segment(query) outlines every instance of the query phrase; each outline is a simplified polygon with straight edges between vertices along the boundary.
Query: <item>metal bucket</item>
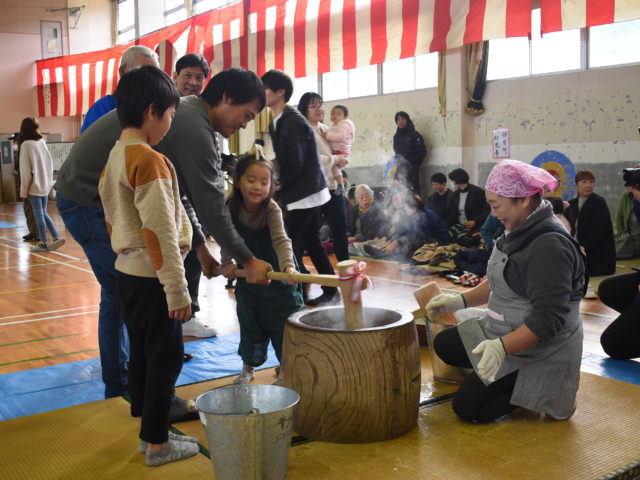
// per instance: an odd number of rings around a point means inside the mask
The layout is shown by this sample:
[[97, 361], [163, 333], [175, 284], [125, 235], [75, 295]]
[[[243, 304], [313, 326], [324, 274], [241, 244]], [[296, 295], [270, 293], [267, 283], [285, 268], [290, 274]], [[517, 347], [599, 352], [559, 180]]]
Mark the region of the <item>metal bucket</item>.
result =
[[271, 385], [234, 385], [211, 390], [197, 397], [195, 403], [207, 437], [212, 464], [216, 480], [281, 480], [285, 478], [292, 431], [294, 409], [300, 398], [297, 392], [281, 386]]
[[461, 384], [472, 369], [457, 367], [447, 364], [437, 355], [433, 346], [433, 340], [437, 334], [452, 326], [450, 325], [431, 321], [425, 317], [425, 323], [428, 342], [429, 353], [432, 367], [433, 375], [436, 380], [446, 383]]

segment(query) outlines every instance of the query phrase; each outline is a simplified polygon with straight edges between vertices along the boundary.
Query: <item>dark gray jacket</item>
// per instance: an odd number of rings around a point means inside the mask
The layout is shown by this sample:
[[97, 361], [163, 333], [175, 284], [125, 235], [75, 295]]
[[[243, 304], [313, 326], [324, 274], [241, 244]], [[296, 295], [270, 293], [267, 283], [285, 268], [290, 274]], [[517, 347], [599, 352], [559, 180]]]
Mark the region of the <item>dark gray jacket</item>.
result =
[[[226, 206], [219, 149], [204, 103], [198, 96], [182, 97], [169, 132], [155, 148], [170, 159], [176, 170], [181, 193], [188, 201], [183, 202], [194, 226], [194, 245], [201, 244], [204, 240], [198, 221], [208, 233], [240, 263], [248, 261], [253, 255], [235, 230]], [[121, 128], [115, 110], [97, 120], [79, 137], [60, 170], [55, 188], [64, 196], [81, 205], [98, 208], [102, 207], [97, 189], [100, 175], [108, 159], [110, 151], [120, 136]], [[193, 217], [193, 209], [198, 218]]]
[[[565, 318], [569, 312], [569, 304], [582, 298], [585, 266], [582, 256], [574, 242], [561, 234], [548, 232], [535, 238], [535, 232], [552, 225], [561, 228], [565, 228], [554, 214], [550, 204], [544, 200], [544, 205], [505, 237], [504, 233], [495, 243], [495, 247], [506, 253], [509, 257], [504, 273], [507, 284], [518, 295], [528, 299], [534, 308], [525, 321], [526, 326], [542, 339], [550, 338], [563, 328]], [[534, 241], [529, 240], [534, 233]]]

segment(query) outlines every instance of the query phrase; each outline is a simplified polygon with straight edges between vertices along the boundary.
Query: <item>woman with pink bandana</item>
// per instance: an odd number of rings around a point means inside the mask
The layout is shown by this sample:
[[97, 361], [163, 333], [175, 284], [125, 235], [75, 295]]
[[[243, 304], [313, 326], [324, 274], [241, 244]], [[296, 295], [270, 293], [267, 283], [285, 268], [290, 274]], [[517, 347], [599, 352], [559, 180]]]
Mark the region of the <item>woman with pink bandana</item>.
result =
[[504, 224], [505, 232], [494, 244], [487, 271], [487, 280], [463, 294], [437, 295], [426, 305], [429, 317], [489, 303], [485, 314], [465, 321], [440, 333], [434, 340], [434, 349], [447, 364], [474, 369], [461, 386], [453, 400], [453, 411], [464, 420], [474, 422], [491, 422], [520, 407], [560, 420], [568, 419], [575, 411], [582, 351], [583, 333], [579, 312], [584, 280], [584, 261], [578, 246], [554, 214], [550, 203], [542, 199], [545, 187], [552, 191], [558, 182], [545, 170], [514, 160], [505, 160], [495, 166], [486, 181], [486, 195], [492, 214]]

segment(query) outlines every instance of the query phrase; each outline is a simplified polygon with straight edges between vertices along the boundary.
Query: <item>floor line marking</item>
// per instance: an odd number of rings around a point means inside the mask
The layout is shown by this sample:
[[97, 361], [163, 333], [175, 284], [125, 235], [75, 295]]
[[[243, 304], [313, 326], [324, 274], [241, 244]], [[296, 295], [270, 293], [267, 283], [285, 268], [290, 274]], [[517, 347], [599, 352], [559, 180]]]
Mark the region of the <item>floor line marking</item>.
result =
[[68, 352], [59, 354], [49, 355], [27, 359], [4, 363], [0, 363], [0, 367], [6, 366], [33, 361], [42, 360], [60, 357], [81, 353], [84, 353], [99, 350], [98, 348], [90, 348], [92, 349], [79, 350], [81, 351]]
[[96, 311], [79, 312], [63, 315], [46, 317], [31, 319], [22, 320], [10, 322], [4, 322], [0, 323], [0, 327], [5, 326], [30, 323], [47, 320], [64, 318], [82, 315], [87, 314], [99, 313], [99, 310], [94, 310]]
[[52, 340], [69, 337], [94, 333], [96, 331], [88, 331], [86, 332], [80, 332], [61, 335], [49, 337], [38, 338], [8, 343], [4, 344], [0, 344], [0, 348], [5, 347], [18, 345], [37, 342], [44, 341]]
[[[51, 261], [49, 262], [34, 264], [29, 264], [29, 268], [36, 267], [46, 266], [50, 266], [58, 263], [60, 262]], [[12, 266], [0, 267], [0, 270], [10, 270], [23, 269], [25, 265], [14, 265], [16, 266]], [[81, 260], [78, 260], [79, 263], [89, 263], [85, 260], [79, 259]]]
[[69, 311], [78, 310], [86, 308], [95, 308], [100, 306], [98, 305], [90, 305], [88, 306], [84, 306], [74, 307], [63, 309], [53, 310], [38, 312], [15, 315], [0, 317], [0, 320], [15, 318], [25, 317], [37, 315], [44, 315]]
[[55, 285], [43, 287], [37, 287], [29, 289], [25, 289], [17, 290], [10, 291], [0, 292], [0, 295], [5, 295], [15, 293], [19, 293], [35, 291], [51, 289], [79, 286], [80, 285], [88, 285], [97, 284], [97, 281], [92, 281], [88, 282], [81, 282], [69, 284]]
[[[68, 263], [59, 261], [47, 256], [44, 256], [38, 253], [30, 252], [33, 256], [63, 265], [70, 266], [68, 267], [73, 268], [89, 273], [93, 273], [93, 271], [89, 269], [85, 269]], [[76, 261], [81, 260], [81, 259], [55, 251], [50, 253], [56, 254]], [[14, 246], [3, 243], [0, 243], [0, 246], [16, 250], [21, 250], [23, 249]], [[0, 237], [0, 239], [7, 241], [11, 241], [4, 237]]]

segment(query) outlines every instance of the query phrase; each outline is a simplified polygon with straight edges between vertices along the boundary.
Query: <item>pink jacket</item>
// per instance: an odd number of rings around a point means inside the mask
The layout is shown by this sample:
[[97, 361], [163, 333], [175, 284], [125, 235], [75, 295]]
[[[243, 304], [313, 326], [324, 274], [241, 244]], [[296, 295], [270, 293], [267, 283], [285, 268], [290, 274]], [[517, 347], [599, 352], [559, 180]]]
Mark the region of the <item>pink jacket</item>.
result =
[[355, 132], [355, 126], [350, 119], [346, 119], [332, 125], [327, 132], [326, 137], [330, 144], [334, 154], [340, 154], [350, 156], [351, 152], [351, 147], [354, 140]]

